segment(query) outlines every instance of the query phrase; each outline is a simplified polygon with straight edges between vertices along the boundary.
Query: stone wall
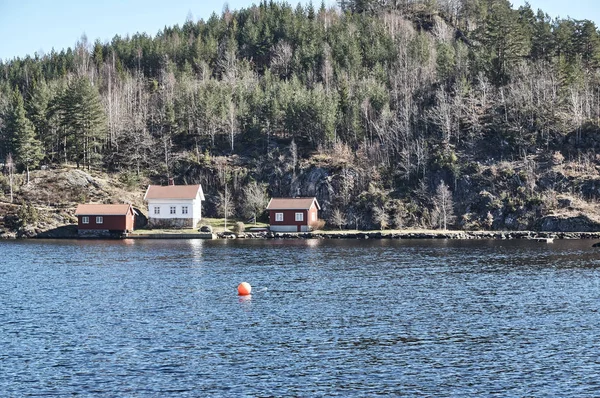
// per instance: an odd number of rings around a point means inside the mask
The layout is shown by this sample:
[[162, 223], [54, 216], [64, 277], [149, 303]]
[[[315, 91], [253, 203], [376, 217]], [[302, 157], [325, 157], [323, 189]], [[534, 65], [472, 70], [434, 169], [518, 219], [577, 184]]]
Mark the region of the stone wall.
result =
[[186, 229], [189, 228], [196, 228], [195, 224], [194, 219], [190, 218], [177, 218], [169, 219], [149, 218], [148, 222], [148, 226], [151, 228], [163, 229], [170, 228]]
[[78, 237], [83, 238], [121, 238], [125, 232], [121, 231], [98, 230], [83, 229], [78, 229]]

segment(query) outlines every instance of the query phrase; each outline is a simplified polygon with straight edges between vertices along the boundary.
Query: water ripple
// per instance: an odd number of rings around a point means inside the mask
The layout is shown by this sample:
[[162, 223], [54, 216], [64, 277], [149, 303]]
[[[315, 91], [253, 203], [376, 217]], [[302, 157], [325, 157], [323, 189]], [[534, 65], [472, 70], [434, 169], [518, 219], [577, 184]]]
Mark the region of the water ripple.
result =
[[[462, 396], [598, 396], [600, 362], [597, 349], [600, 338], [600, 260], [588, 241], [557, 241], [552, 245], [518, 241], [490, 242], [420, 241], [298, 241], [55, 241], [0, 242], [3, 261], [0, 268], [0, 386], [3, 396], [224, 396]], [[255, 286], [251, 298], [237, 298], [235, 288], [244, 279]]]

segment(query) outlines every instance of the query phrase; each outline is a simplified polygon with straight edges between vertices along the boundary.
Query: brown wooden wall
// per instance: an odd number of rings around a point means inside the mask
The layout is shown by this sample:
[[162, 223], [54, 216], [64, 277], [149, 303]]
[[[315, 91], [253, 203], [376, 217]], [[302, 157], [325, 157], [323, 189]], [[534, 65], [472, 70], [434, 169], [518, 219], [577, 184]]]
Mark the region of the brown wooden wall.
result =
[[[275, 226], [314, 226], [316, 223], [318, 217], [315, 217], [315, 220], [312, 219], [312, 214], [319, 214], [315, 205], [308, 210], [269, 210], [269, 219], [270, 225]], [[295, 221], [295, 213], [302, 212], [304, 216], [304, 221]], [[276, 221], [275, 213], [283, 213], [283, 221]]]
[[86, 215], [89, 219], [89, 224], [82, 224], [82, 215], [78, 215], [78, 228], [84, 230], [108, 230], [129, 231], [133, 231], [134, 227], [134, 220], [132, 215], [129, 211], [126, 215], [101, 215], [103, 218], [103, 224], [96, 224], [96, 219], [97, 215]]

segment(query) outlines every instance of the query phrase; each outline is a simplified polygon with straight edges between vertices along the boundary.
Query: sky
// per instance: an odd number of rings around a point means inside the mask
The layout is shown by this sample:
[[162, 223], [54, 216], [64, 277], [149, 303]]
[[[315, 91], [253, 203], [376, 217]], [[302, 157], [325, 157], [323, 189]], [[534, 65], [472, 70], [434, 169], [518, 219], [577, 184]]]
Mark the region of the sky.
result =
[[[600, 24], [600, 0], [528, 0], [535, 13], [540, 8], [552, 18], [558, 17], [565, 18], [569, 17], [576, 20], [587, 19], [594, 21], [598, 27]], [[525, 4], [525, 0], [515, 0], [511, 1], [515, 9]]]
[[[74, 45], [85, 32], [90, 43], [98, 39], [102, 42], [110, 41], [115, 35], [132, 35], [137, 32], [145, 32], [152, 36], [164, 27], [184, 23], [190, 12], [194, 20], [206, 19], [214, 12], [220, 15], [225, 2], [217, 0], [37, 0], [0, 0], [0, 59], [5, 60], [28, 55], [48, 53], [54, 48], [58, 52]], [[590, 19], [599, 24], [600, 20], [600, 0], [529, 0], [533, 10], [541, 8], [553, 18], [557, 16], [565, 17], [569, 16], [574, 19]], [[229, 9], [245, 8], [260, 0], [228, 0]], [[514, 8], [524, 4], [524, 0], [513, 0]], [[335, 4], [335, 0], [327, 0], [325, 4]], [[313, 0], [314, 5], [320, 5], [320, 0]], [[291, 4], [296, 5], [298, 0], [290, 1]], [[301, 1], [306, 4], [306, 0]]]
[[[73, 47], [85, 32], [90, 44], [99, 38], [101, 42], [109, 41], [117, 34], [123, 36], [143, 32], [153, 36], [166, 26], [182, 25], [190, 13], [195, 21], [202, 19], [208, 19], [213, 12], [220, 14], [226, 2], [232, 10], [247, 7], [261, 0], [78, 0], [0, 0], [0, 59], [5, 60], [37, 53], [49, 53], [53, 48], [58, 52], [69, 47]], [[287, 1], [295, 6], [299, 0]], [[325, 4], [334, 4], [327, 0]], [[321, 4], [319, 0], [313, 4]], [[308, 1], [302, 0], [303, 5]]]

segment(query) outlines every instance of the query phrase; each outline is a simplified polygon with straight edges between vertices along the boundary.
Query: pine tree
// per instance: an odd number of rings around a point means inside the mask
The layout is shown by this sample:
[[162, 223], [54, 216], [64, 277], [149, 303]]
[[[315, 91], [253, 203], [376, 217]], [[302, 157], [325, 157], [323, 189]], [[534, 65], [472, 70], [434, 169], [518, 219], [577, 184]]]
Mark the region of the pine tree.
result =
[[540, 59], [544, 59], [548, 60], [551, 56], [553, 52], [554, 44], [552, 33], [551, 18], [541, 10], [539, 10], [534, 23], [532, 33], [532, 39], [531, 54], [534, 60]]
[[30, 168], [37, 167], [39, 163], [44, 157], [41, 147], [41, 143], [36, 137], [34, 126], [27, 117], [25, 111], [23, 97], [16, 88], [13, 93], [11, 114], [8, 121], [8, 130], [12, 137], [12, 144], [17, 164], [25, 168], [27, 175], [27, 183], [29, 183], [29, 177]]
[[510, 79], [510, 74], [512, 67], [517, 61], [525, 56], [529, 53], [530, 43], [530, 38], [524, 30], [519, 20], [519, 13], [511, 8], [510, 3], [504, 0], [498, 0], [493, 2], [489, 11], [483, 30], [483, 35], [482, 40], [486, 51], [490, 52], [491, 70], [492, 78], [497, 85], [505, 85]]
[[62, 122], [67, 134], [66, 138], [70, 146], [72, 156], [77, 164], [77, 168], [81, 164], [89, 169], [93, 163], [97, 162], [99, 155], [99, 148], [101, 144], [101, 136], [106, 128], [105, 114], [101, 104], [99, 95], [97, 89], [93, 86], [87, 78], [77, 78], [67, 89], [62, 99], [61, 103], [63, 115]]
[[31, 121], [40, 140], [44, 152], [48, 158], [52, 159], [53, 155], [50, 149], [52, 146], [51, 125], [49, 119], [49, 113], [50, 93], [47, 84], [43, 81], [36, 83], [30, 98], [27, 104], [27, 108], [28, 116]]

